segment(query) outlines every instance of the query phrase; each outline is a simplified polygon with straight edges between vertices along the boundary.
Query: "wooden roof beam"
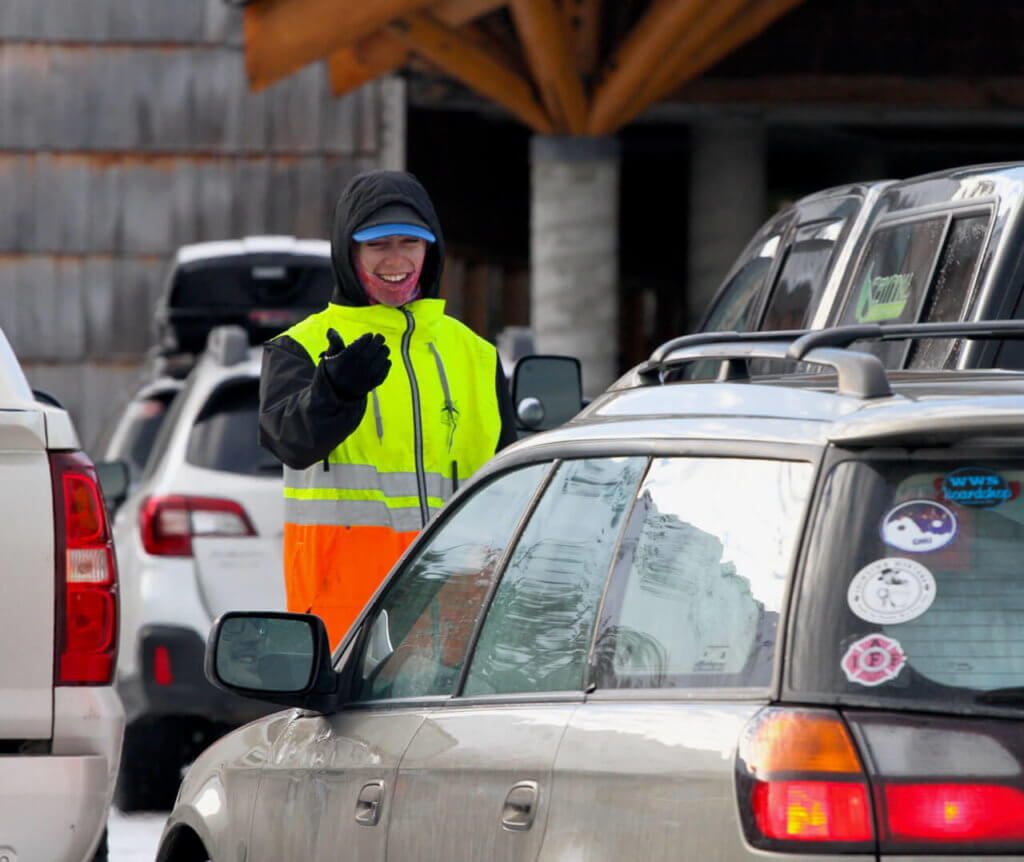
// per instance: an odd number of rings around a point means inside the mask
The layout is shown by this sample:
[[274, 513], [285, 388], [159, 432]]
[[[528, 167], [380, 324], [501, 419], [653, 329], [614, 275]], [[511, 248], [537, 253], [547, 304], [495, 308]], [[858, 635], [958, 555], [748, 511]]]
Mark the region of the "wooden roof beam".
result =
[[328, 57], [328, 71], [331, 90], [335, 96], [341, 96], [379, 77], [386, 75], [402, 66], [409, 56], [409, 49], [403, 42], [387, 31], [379, 31], [354, 44], [335, 51]]
[[601, 0], [562, 0], [562, 11], [573, 41], [577, 72], [581, 77], [586, 85], [596, 71], [600, 58], [601, 16], [602, 9]]
[[372, 34], [397, 17], [433, 4], [435, 0], [284, 0], [263, 0], [245, 7], [244, 20], [247, 71], [251, 87], [259, 90], [346, 45], [352, 44]]
[[612, 60], [608, 75], [596, 91], [586, 131], [594, 135], [608, 134], [614, 129], [617, 116], [623, 113], [647, 80], [668, 57], [673, 56], [674, 46], [684, 38], [687, 29], [699, 15], [705, 14], [716, 5], [717, 0], [653, 0], [652, 4], [627, 36]]
[[[391, 73], [403, 66], [408, 58], [409, 50], [406, 44], [385, 29], [369, 35], [355, 44], [340, 48], [328, 57], [328, 69], [332, 93], [336, 96], [341, 96], [375, 79]], [[469, 22], [503, 6], [508, 0], [441, 0], [431, 13], [450, 27], [467, 27]]]
[[387, 28], [411, 49], [425, 58], [449, 75], [505, 108], [537, 132], [551, 134], [554, 129], [552, 121], [535, 98], [529, 82], [496, 60], [473, 41], [455, 29], [445, 25], [430, 15], [422, 13], [412, 13], [390, 23]]
[[512, 16], [533, 75], [549, 115], [556, 125], [556, 131], [579, 135], [585, 131], [587, 110], [585, 93], [576, 69], [574, 47], [564, 19], [554, 0], [511, 0]]
[[[721, 4], [715, 15], [709, 15], [706, 25], [696, 28], [685, 45], [681, 45], [678, 55], [648, 82], [636, 99], [618, 118], [618, 126], [625, 125], [653, 104], [664, 99], [685, 84], [756, 36], [804, 0], [746, 0], [742, 4], [732, 0], [720, 0]], [[733, 14], [725, 15], [730, 9]]]

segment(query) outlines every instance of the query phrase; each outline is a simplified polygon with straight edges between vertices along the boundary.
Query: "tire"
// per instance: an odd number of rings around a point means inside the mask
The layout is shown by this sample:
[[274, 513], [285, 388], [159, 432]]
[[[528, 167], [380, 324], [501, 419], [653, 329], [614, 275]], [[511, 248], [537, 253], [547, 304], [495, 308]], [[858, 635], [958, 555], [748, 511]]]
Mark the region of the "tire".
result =
[[114, 795], [115, 805], [123, 812], [152, 811], [168, 811], [172, 808], [179, 787], [185, 752], [184, 732], [180, 720], [165, 717], [156, 719], [143, 719], [126, 726], [120, 768]]

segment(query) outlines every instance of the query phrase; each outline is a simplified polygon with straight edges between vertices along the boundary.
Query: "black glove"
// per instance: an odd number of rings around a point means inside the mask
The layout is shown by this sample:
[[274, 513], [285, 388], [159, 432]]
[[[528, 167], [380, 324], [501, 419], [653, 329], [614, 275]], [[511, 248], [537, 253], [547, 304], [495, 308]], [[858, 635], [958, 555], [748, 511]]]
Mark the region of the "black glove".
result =
[[329, 347], [321, 356], [321, 366], [337, 396], [344, 400], [359, 400], [384, 381], [391, 368], [390, 351], [381, 334], [364, 334], [347, 347], [339, 334], [332, 328], [327, 331]]

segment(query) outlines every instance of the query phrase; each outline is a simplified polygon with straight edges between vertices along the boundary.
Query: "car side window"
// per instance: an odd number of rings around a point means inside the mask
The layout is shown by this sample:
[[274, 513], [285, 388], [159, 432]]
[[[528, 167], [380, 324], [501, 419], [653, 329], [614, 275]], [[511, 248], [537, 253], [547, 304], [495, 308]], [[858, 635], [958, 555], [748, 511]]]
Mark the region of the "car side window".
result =
[[764, 687], [770, 683], [780, 609], [792, 557], [812, 479], [812, 465], [802, 462], [724, 458], [664, 458], [653, 461], [627, 526], [595, 640], [591, 679], [597, 688]]
[[460, 503], [456, 510], [442, 514], [444, 520], [428, 540], [417, 549], [393, 580], [368, 622], [369, 632], [356, 659], [358, 668], [352, 699], [356, 701], [451, 694], [459, 677], [471, 637], [499, 563], [511, 538], [550, 465], [534, 464], [498, 476]]
[[603, 457], [563, 462], [551, 480], [515, 548], [486, 616], [462, 693], [472, 695], [581, 690], [588, 653], [599, 608], [619, 538], [648, 460], [640, 457]]
[[781, 235], [775, 234], [766, 239], [756, 247], [748, 259], [735, 273], [721, 293], [702, 327], [702, 331], [748, 331], [756, 323], [751, 319], [759, 296], [771, 271], [772, 265], [779, 248]]

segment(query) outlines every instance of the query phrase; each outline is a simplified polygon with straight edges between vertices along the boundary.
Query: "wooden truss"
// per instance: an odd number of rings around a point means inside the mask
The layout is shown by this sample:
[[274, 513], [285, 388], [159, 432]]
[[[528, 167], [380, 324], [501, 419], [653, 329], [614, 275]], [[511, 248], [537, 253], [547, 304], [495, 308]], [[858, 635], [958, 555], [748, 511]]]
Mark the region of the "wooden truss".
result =
[[295, 0], [257, 0], [244, 8], [246, 63], [251, 87], [262, 89], [315, 61], [327, 58], [332, 91], [339, 96], [418, 58], [506, 109], [536, 132], [573, 135], [610, 135], [760, 33], [802, 0], [650, 0], [640, 17], [619, 35], [602, 24], [619, 0]]

